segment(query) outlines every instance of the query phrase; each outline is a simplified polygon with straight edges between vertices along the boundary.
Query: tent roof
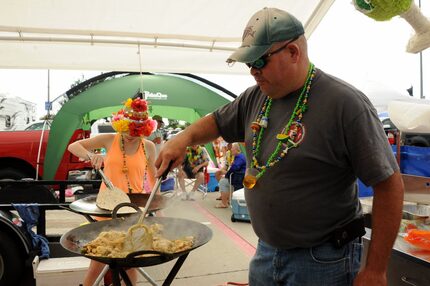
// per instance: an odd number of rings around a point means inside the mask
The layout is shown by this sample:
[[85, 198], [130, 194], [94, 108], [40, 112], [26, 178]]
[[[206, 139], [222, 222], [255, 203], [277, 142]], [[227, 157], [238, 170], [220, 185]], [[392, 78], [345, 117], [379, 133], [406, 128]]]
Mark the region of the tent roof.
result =
[[240, 45], [242, 33], [247, 21], [252, 14], [265, 6], [288, 10], [304, 23], [308, 39], [335, 0], [309, 0], [305, 1], [287, 0], [264, 1], [258, 0], [161, 0], [157, 1], [143, 0], [83, 0], [27, 1], [3, 0], [0, 12], [0, 68], [35, 68], [109, 71], [113, 70], [130, 71], [207, 73], [248, 73], [244, 65], [227, 66], [225, 61], [235, 47]]

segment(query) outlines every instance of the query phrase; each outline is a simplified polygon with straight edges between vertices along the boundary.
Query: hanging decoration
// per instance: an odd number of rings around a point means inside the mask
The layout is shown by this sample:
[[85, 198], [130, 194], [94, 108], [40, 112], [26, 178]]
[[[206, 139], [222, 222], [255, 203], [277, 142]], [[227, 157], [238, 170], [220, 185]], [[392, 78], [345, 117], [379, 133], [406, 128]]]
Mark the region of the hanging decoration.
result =
[[418, 53], [430, 47], [430, 22], [422, 13], [419, 7], [411, 0], [353, 0], [354, 5], [358, 11], [371, 18], [378, 21], [386, 21], [391, 20], [394, 16], [399, 16], [406, 20], [412, 27], [415, 31], [415, 33], [408, 42], [406, 50], [410, 53]]
[[140, 41], [138, 44], [138, 52], [137, 52], [139, 59], [139, 64], [140, 82], [140, 93], [142, 94], [142, 98], [146, 100], [147, 98], [143, 88], [143, 82], [142, 65], [141, 52], [140, 45]]

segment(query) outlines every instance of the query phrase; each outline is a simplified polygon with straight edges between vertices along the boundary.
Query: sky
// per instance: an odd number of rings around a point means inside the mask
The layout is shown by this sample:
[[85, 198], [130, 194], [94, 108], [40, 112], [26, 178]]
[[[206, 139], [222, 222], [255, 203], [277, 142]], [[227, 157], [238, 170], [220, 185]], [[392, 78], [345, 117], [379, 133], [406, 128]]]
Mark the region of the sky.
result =
[[[420, 98], [420, 67], [419, 54], [410, 54], [406, 52], [406, 46], [410, 37], [414, 32], [411, 26], [404, 19], [397, 17], [385, 22], [378, 22], [371, 19], [356, 10], [350, 1], [338, 0], [333, 5], [320, 24], [309, 39], [309, 53], [311, 61], [319, 68], [327, 72], [351, 83], [364, 91], [372, 99], [373, 93], [376, 88], [386, 93], [395, 93], [407, 95], [406, 89], [413, 86], [415, 97]], [[44, 114], [44, 103], [48, 97], [48, 70], [5, 70], [0, 69], [0, 94], [5, 94], [11, 97], [16, 96], [37, 103], [38, 117]], [[87, 79], [102, 73], [98, 71], [78, 71], [50, 70], [49, 95], [51, 100], [66, 92], [77, 79]], [[255, 82], [250, 75], [198, 75], [213, 81], [234, 93], [239, 94]], [[422, 52], [423, 62], [423, 96], [430, 98], [430, 48]], [[421, 11], [425, 16], [430, 17], [430, 3], [423, 0]]]
[[[373, 82], [379, 83], [381, 87], [395, 90], [401, 93], [405, 93], [407, 88], [414, 86], [415, 96], [420, 97], [420, 68], [419, 54], [411, 54], [406, 52], [406, 47], [410, 37], [414, 34], [414, 30], [407, 21], [400, 17], [395, 17], [388, 21], [378, 22], [357, 11], [350, 1], [336, 1], [309, 40], [309, 53], [316, 66], [321, 67], [326, 71], [360, 87], [364, 87], [366, 83]], [[423, 83], [430, 83], [430, 59], [429, 48], [422, 53], [423, 59]], [[426, 17], [430, 17], [430, 1], [423, 1], [421, 11]], [[424, 95], [430, 97], [430, 88], [427, 84], [424, 88]]]

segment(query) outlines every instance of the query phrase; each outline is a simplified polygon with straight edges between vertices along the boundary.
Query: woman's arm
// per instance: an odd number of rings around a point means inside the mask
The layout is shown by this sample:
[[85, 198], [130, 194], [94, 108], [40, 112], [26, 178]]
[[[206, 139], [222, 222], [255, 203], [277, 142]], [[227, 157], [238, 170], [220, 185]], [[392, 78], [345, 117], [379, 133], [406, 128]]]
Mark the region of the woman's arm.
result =
[[74, 155], [86, 161], [90, 160], [92, 165], [95, 169], [99, 169], [103, 162], [103, 156], [93, 153], [93, 149], [106, 148], [107, 152], [112, 143], [113, 139], [115, 135], [113, 134], [102, 134], [91, 138], [85, 139], [80, 140], [73, 143], [68, 146], [68, 151]]

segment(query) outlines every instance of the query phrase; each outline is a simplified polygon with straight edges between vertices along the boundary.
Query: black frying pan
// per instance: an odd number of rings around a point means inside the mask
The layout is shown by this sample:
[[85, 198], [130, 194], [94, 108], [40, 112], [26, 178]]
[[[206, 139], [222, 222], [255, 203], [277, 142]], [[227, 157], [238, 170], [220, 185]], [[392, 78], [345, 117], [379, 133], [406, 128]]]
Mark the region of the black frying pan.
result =
[[[194, 244], [192, 248], [178, 253], [168, 254], [155, 251], [141, 251], [130, 253], [127, 257], [122, 258], [99, 257], [81, 254], [81, 251], [84, 245], [93, 240], [103, 231], [115, 230], [118, 231], [127, 231], [129, 227], [137, 223], [140, 213], [130, 215], [126, 218], [122, 217], [104, 221], [100, 221], [78, 227], [63, 234], [60, 240], [61, 245], [66, 249], [72, 252], [103, 263], [120, 267], [142, 267], [156, 265], [169, 261], [185, 254], [207, 243], [212, 237], [212, 232], [207, 226], [197, 222], [185, 219], [165, 217], [149, 217], [145, 218], [145, 224], [149, 225], [156, 223], [163, 225], [163, 230], [162, 235], [166, 238], [171, 240], [181, 238], [185, 236], [194, 236]], [[159, 255], [148, 257], [136, 257], [142, 254], [150, 254], [150, 253]]]
[[[81, 214], [87, 215], [91, 215], [103, 217], [112, 217], [112, 211], [102, 209], [96, 206], [96, 199], [97, 195], [92, 195], [81, 199], [77, 200], [69, 204], [69, 208], [74, 212]], [[164, 208], [166, 205], [167, 198], [161, 195], [155, 195], [155, 196], [149, 207], [148, 212], [153, 212]], [[132, 203], [140, 207], [144, 207], [150, 195], [151, 194], [139, 193], [135, 193], [131, 194], [128, 194]], [[128, 215], [131, 213], [122, 213], [117, 216]]]

